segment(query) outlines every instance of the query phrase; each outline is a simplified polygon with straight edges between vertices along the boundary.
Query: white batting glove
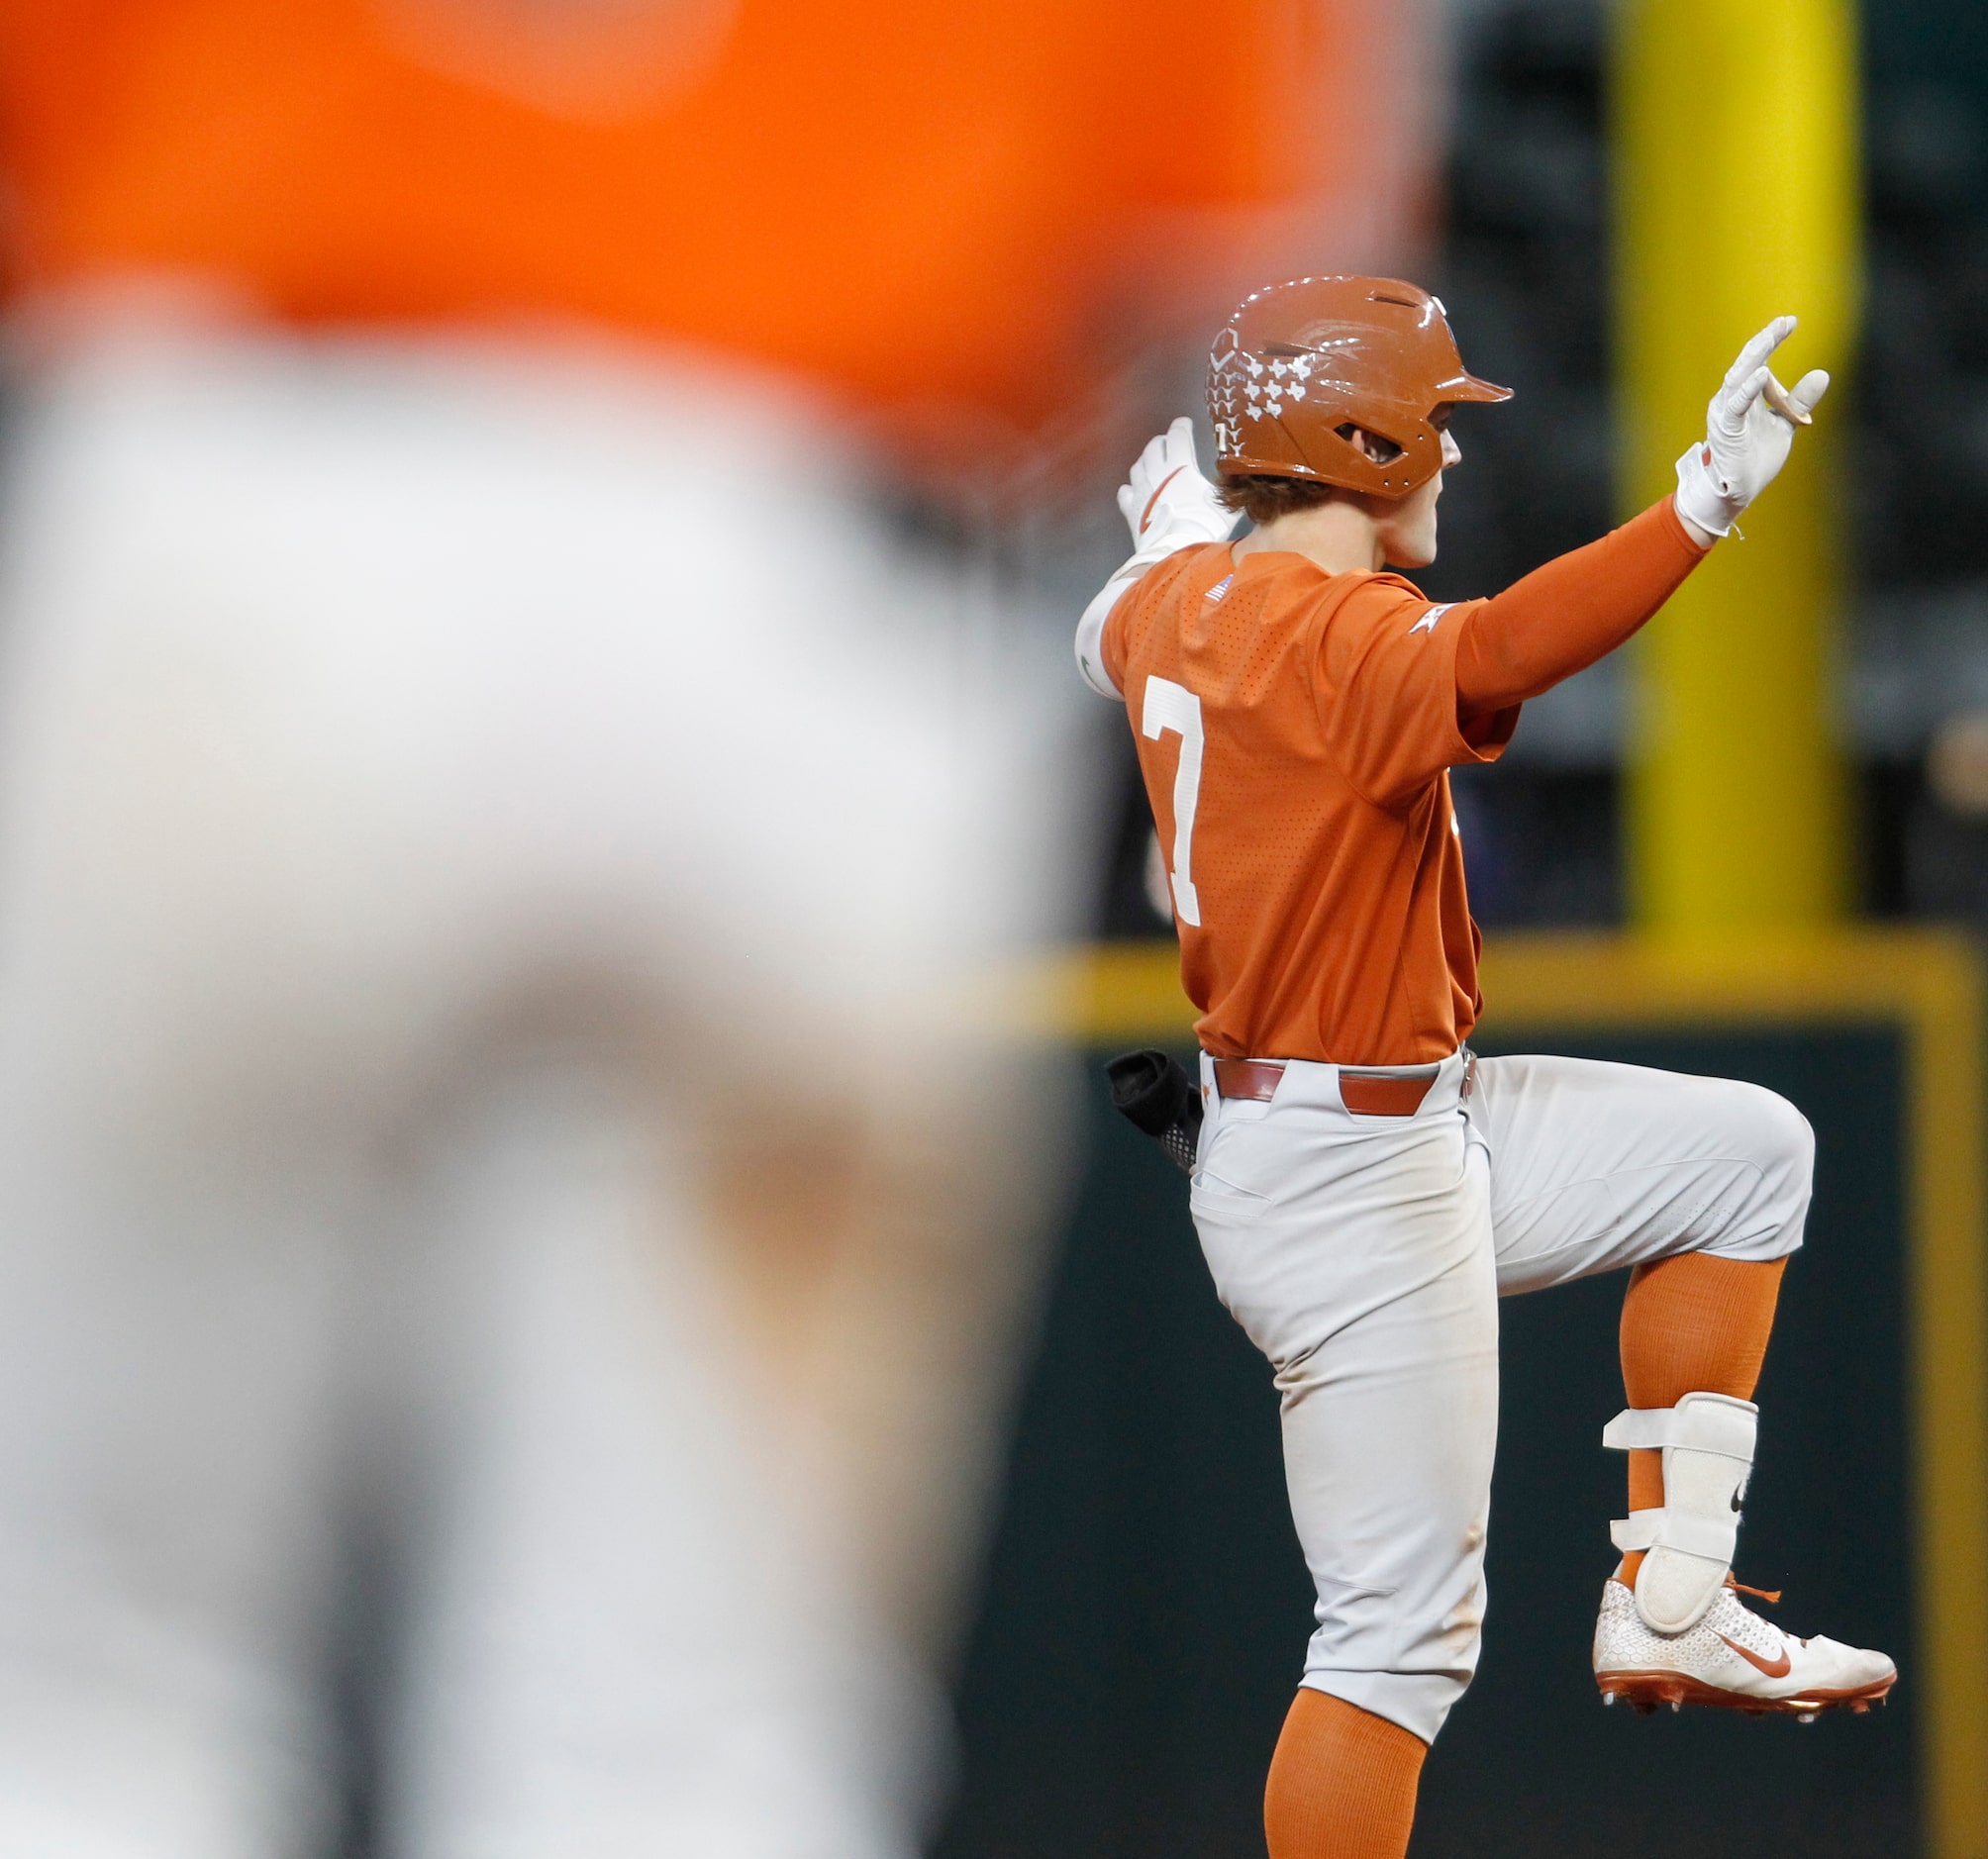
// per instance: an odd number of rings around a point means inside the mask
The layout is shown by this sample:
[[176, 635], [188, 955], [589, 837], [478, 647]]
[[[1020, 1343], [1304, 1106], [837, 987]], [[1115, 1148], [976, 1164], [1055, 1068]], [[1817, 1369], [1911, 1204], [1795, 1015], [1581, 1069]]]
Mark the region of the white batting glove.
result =
[[1217, 501], [1216, 488], [1199, 470], [1192, 420], [1183, 416], [1173, 421], [1166, 433], [1151, 440], [1132, 467], [1128, 483], [1117, 492], [1118, 504], [1131, 532], [1136, 560], [1148, 565], [1183, 547], [1228, 539], [1239, 518]]
[[1135, 550], [1087, 606], [1076, 631], [1076, 655], [1081, 675], [1101, 696], [1120, 698], [1103, 666], [1101, 639], [1105, 623], [1121, 595], [1148, 569], [1180, 548], [1228, 539], [1239, 517], [1218, 503], [1215, 487], [1200, 472], [1191, 418], [1182, 416], [1146, 444], [1116, 497], [1131, 532]]
[[1823, 370], [1810, 371], [1790, 391], [1781, 388], [1767, 363], [1770, 355], [1796, 327], [1795, 316], [1779, 316], [1745, 344], [1709, 404], [1707, 437], [1678, 459], [1675, 504], [1678, 514], [1714, 536], [1728, 536], [1737, 518], [1783, 468], [1791, 448], [1798, 419], [1803, 423], [1828, 390], [1831, 377]]

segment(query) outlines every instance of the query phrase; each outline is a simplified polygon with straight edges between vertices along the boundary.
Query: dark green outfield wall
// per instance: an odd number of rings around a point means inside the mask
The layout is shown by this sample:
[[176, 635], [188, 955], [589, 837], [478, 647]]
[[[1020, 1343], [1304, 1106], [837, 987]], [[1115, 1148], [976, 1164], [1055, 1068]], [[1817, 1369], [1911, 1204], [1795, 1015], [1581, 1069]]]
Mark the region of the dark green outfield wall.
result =
[[[1916, 1852], [1901, 1338], [1901, 1059], [1895, 1035], [1878, 1028], [1826, 1033], [1531, 1039], [1528, 1046], [1752, 1078], [1788, 1095], [1815, 1123], [1821, 1151], [1810, 1246], [1791, 1270], [1762, 1389], [1761, 1454], [1741, 1548], [1740, 1579], [1788, 1590], [1781, 1620], [1893, 1650], [1907, 1674], [1889, 1712], [1808, 1725], [1698, 1714], [1644, 1718], [1598, 1705], [1585, 1662], [1598, 1586], [1612, 1564], [1606, 1519], [1622, 1513], [1621, 1458], [1598, 1447], [1599, 1427], [1622, 1404], [1614, 1357], [1618, 1276], [1504, 1305], [1505, 1380], [1485, 1659], [1427, 1768], [1415, 1859], [1862, 1859]], [[1260, 1780], [1310, 1633], [1310, 1592], [1285, 1509], [1268, 1371], [1214, 1299], [1187, 1218], [1185, 1180], [1108, 1108], [1093, 1066], [1091, 1161], [1070, 1221], [1015, 1440], [1011, 1481], [958, 1692], [963, 1774], [937, 1859], [1232, 1859], [1260, 1854]]]

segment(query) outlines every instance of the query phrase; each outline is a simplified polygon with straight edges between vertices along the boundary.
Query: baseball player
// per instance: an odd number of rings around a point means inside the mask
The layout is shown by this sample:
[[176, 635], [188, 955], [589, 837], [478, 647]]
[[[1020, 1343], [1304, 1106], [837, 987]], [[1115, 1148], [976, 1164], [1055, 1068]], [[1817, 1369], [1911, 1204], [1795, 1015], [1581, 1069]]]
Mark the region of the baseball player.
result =
[[[1747, 1607], [1731, 1571], [1758, 1415], [1752, 1399], [1786, 1259], [1798, 1247], [1811, 1189], [1813, 1132], [1791, 1105], [1749, 1084], [1557, 1057], [1475, 1058], [1464, 1044], [1482, 1006], [1448, 768], [1497, 759], [1527, 701], [1603, 656], [1644, 624], [1776, 474], [1829, 380], [1818, 370], [1784, 391], [1767, 364], [1795, 321], [1779, 317], [1746, 344], [1710, 403], [1707, 435], [1679, 458], [1675, 494], [1492, 599], [1437, 606], [1396, 573], [1434, 560], [1442, 472], [1460, 462], [1451, 410], [1510, 396], [1464, 369], [1439, 299], [1394, 279], [1309, 276], [1252, 294], [1215, 341], [1209, 389], [1222, 488], [1201, 477], [1187, 420], [1147, 446], [1120, 496], [1138, 550], [1085, 612], [1076, 645], [1084, 677], [1127, 705], [1170, 878], [1186, 990], [1200, 1012], [1202, 1123], [1191, 1208], [1218, 1293], [1275, 1369], [1293, 1515], [1317, 1588], [1317, 1631], [1268, 1778], [1265, 1821], [1271, 1859], [1380, 1859], [1405, 1852], [1423, 1755], [1475, 1671], [1485, 1601], [1483, 1560], [1497, 1415], [1497, 1297], [1631, 1267], [1620, 1337], [1628, 1407], [1602, 1433], [1629, 1456], [1629, 1517], [1612, 1525], [1621, 1560], [1603, 1590], [1593, 1660], [1603, 1699], [1812, 1714], [1884, 1697], [1897, 1673], [1884, 1654], [1790, 1634]], [[1228, 544], [1238, 512], [1255, 527]]]

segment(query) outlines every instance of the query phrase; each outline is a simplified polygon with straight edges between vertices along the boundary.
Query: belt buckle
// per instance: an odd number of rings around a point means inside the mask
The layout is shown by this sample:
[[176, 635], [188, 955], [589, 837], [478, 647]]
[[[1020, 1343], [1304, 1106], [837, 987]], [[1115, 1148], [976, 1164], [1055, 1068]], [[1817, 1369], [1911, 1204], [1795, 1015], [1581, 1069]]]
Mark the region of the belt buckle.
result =
[[1460, 1048], [1464, 1063], [1459, 1089], [1459, 1102], [1467, 1102], [1472, 1095], [1477, 1056], [1466, 1044]]

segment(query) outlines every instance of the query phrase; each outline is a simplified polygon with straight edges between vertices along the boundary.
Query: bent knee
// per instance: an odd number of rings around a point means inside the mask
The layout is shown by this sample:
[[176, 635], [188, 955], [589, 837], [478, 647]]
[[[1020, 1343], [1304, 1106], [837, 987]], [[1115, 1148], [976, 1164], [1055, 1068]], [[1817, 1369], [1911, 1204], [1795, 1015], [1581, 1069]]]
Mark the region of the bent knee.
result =
[[1812, 1181], [1816, 1141], [1811, 1124], [1791, 1102], [1766, 1088], [1749, 1084], [1736, 1084], [1734, 1088], [1740, 1095], [1733, 1132], [1765, 1175], [1783, 1177], [1806, 1192]]
[[1761, 1086], [1727, 1080], [1726, 1095], [1719, 1105], [1721, 1149], [1748, 1165], [1752, 1185], [1726, 1203], [1731, 1223], [1705, 1249], [1745, 1258], [1772, 1258], [1800, 1248], [1813, 1183], [1816, 1136], [1806, 1117], [1785, 1098]]

